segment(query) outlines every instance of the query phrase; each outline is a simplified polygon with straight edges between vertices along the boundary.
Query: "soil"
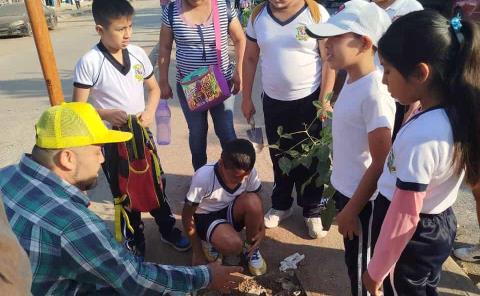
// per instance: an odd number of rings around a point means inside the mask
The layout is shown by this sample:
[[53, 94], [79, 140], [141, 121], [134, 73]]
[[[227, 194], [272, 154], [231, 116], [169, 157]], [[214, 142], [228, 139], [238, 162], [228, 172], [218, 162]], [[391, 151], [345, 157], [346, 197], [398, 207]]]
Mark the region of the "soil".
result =
[[[256, 295], [263, 296], [307, 296], [301, 285], [294, 271], [281, 272], [279, 271], [274, 271], [261, 276], [252, 277], [243, 275], [244, 280], [240, 283], [238, 288], [232, 291], [229, 295], [240, 296], [252, 296]], [[198, 292], [197, 296], [220, 296], [223, 294], [213, 291], [203, 290]]]

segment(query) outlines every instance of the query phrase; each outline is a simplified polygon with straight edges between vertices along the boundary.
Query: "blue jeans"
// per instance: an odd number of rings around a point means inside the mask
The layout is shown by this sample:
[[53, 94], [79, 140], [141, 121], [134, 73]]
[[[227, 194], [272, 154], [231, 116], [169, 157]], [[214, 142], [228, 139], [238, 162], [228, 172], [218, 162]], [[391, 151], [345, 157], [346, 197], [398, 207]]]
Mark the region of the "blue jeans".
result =
[[234, 128], [233, 122], [234, 96], [233, 96], [216, 106], [207, 111], [197, 112], [192, 112], [189, 108], [181, 86], [177, 82], [177, 93], [181, 107], [187, 122], [189, 131], [189, 144], [192, 157], [192, 164], [195, 171], [207, 163], [207, 156], [206, 151], [208, 126], [207, 115], [209, 111], [213, 121], [215, 133], [219, 139], [222, 146], [232, 140], [236, 139], [236, 134]]

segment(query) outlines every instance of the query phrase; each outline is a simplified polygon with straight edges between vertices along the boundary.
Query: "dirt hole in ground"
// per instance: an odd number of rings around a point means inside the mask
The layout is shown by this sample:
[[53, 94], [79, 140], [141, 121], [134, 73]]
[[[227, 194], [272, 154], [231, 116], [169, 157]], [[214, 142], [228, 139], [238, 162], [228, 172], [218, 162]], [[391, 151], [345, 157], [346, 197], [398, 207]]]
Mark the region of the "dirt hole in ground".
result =
[[[233, 290], [229, 295], [240, 296], [252, 296], [256, 295], [263, 296], [307, 296], [301, 285], [294, 271], [281, 272], [277, 271], [275, 272], [270, 272], [264, 275], [253, 277], [244, 275], [240, 275], [243, 279], [239, 285], [238, 289]], [[198, 296], [221, 296], [222, 294], [214, 291], [202, 290], [197, 293]]]

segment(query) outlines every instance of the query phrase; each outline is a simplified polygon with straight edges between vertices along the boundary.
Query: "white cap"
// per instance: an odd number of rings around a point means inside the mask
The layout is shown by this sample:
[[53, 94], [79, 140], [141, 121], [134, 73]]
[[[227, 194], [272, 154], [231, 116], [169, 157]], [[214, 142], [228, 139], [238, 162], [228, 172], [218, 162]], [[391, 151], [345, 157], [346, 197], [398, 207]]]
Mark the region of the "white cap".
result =
[[368, 37], [372, 42], [374, 46], [378, 47], [378, 41], [386, 31], [391, 23], [391, 21], [387, 13], [375, 3], [362, 0], [352, 0], [344, 3], [336, 14], [330, 17], [326, 23], [321, 23], [309, 25], [307, 27], [307, 32], [311, 37], [318, 38], [327, 38], [333, 36], [341, 35], [349, 32]]

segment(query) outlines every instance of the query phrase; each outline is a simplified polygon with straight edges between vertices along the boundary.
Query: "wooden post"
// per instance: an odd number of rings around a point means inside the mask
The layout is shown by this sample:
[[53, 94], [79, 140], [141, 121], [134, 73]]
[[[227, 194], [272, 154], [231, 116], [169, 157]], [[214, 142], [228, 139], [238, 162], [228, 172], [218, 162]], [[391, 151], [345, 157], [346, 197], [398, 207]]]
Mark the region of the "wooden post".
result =
[[25, 0], [25, 3], [29, 17], [38, 54], [47, 88], [51, 105], [60, 105], [64, 100], [61, 84], [57, 68], [54, 54], [43, 9], [41, 2], [41, 0]]

